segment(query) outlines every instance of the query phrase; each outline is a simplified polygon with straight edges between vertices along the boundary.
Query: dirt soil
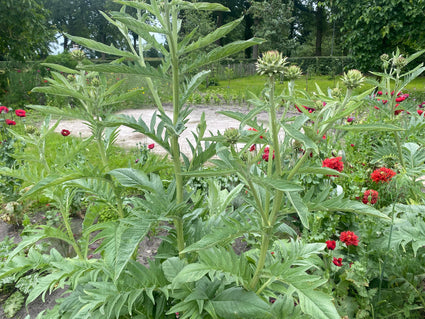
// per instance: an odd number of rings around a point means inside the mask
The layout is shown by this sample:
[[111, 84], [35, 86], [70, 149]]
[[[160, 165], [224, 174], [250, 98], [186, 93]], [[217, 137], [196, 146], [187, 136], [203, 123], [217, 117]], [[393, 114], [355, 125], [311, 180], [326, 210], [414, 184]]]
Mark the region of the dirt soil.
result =
[[[189, 145], [185, 142], [187, 138], [192, 144], [194, 140], [192, 132], [196, 132], [197, 125], [200, 123], [202, 113], [205, 113], [205, 117], [207, 125], [206, 136], [211, 135], [207, 132], [211, 131], [215, 135], [218, 130], [221, 134], [228, 128], [235, 128], [239, 127], [239, 122], [217, 112], [226, 110], [237, 111], [246, 113], [250, 110], [245, 106], [241, 107], [225, 105], [219, 106], [209, 106], [201, 105], [195, 107], [189, 116], [189, 120], [186, 124], [187, 129], [181, 134], [181, 151], [185, 154], [189, 156], [191, 152]], [[137, 132], [130, 128], [121, 126], [119, 136], [116, 145], [127, 148], [136, 147], [138, 143], [147, 144], [154, 142], [142, 134]], [[59, 132], [63, 129], [69, 130], [71, 135], [78, 136], [87, 137], [91, 135], [89, 127], [78, 120], [63, 120], [54, 131]], [[151, 108], [145, 108], [143, 109], [131, 109], [122, 111], [118, 113], [132, 116], [137, 119], [141, 117], [149, 127], [153, 115], [157, 109]], [[257, 116], [259, 123], [265, 123], [268, 119], [267, 113], [262, 113]], [[164, 107], [166, 114], [172, 118], [172, 107], [169, 105]], [[165, 151], [158, 146], [153, 150], [158, 153], [165, 153]], [[156, 122], [159, 123], [159, 118]]]
[[[216, 112], [225, 110], [240, 111], [245, 113], [249, 111], [247, 107], [223, 106], [196, 106], [191, 113], [187, 125], [187, 129], [181, 136], [181, 149], [187, 156], [191, 155], [190, 147], [185, 141], [187, 139], [193, 143], [194, 139], [191, 132], [196, 132], [197, 125], [199, 124], [202, 113], [205, 113], [205, 117], [207, 124], [207, 132], [211, 131], [212, 134], [222, 133], [228, 128], [239, 126], [239, 122]], [[60, 298], [63, 292], [58, 290], [50, 295], [46, 294], [44, 303], [41, 297], [29, 304], [27, 308], [23, 307], [14, 317], [16, 319], [24, 319], [29, 314], [31, 319], [36, 318], [37, 314], [45, 309], [53, 307], [55, 303], [55, 299]], [[140, 143], [147, 145], [154, 142], [142, 134], [135, 132], [132, 128], [121, 127], [116, 145], [128, 148], [136, 147]], [[63, 120], [56, 129], [58, 133], [63, 129], [67, 129], [75, 136], [87, 137], [91, 135], [90, 128], [80, 121], [74, 120]], [[160, 242], [159, 238], [146, 238], [140, 245], [138, 260], [145, 265], [149, 259], [155, 255]], [[7, 224], [0, 220], [0, 242], [7, 236], [14, 239], [16, 243], [20, 241], [19, 235], [22, 229], [13, 225]], [[119, 114], [124, 114], [135, 117], [137, 120], [140, 116], [149, 125], [152, 117], [157, 109], [149, 108], [142, 109], [132, 109], [119, 112]], [[267, 123], [267, 113], [262, 113], [257, 116], [259, 123]], [[171, 106], [165, 106], [166, 113], [172, 118], [172, 110]], [[161, 147], [155, 146], [154, 151], [160, 154], [166, 153]], [[5, 315], [0, 303], [0, 319], [6, 319]], [[240, 243], [235, 249], [244, 246], [244, 243]], [[206, 136], [211, 135], [206, 132]], [[38, 223], [35, 219], [33, 222]]]

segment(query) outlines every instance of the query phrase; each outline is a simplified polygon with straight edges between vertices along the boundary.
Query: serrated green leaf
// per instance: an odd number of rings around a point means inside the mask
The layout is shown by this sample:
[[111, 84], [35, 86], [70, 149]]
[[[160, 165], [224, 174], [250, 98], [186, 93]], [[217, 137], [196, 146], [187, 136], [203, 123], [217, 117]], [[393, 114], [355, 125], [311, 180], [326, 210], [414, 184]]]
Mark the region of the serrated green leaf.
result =
[[204, 250], [212, 247], [218, 244], [223, 245], [231, 243], [235, 238], [239, 237], [251, 229], [250, 225], [244, 225], [239, 227], [239, 229], [235, 226], [227, 225], [226, 227], [218, 228], [213, 231], [209, 233], [201, 239], [193, 244], [185, 248], [182, 252], [183, 253], [191, 252], [200, 250]]
[[90, 99], [74, 89], [61, 85], [60, 86], [55, 83], [54, 83], [49, 86], [40, 87], [36, 87], [31, 90], [33, 92], [62, 96], [71, 97], [85, 101], [89, 101]]
[[111, 16], [118, 21], [122, 23], [131, 30], [135, 32], [137, 34], [144, 34], [147, 32], [151, 32], [161, 34], [167, 34], [166, 30], [163, 29], [159, 27], [154, 26], [138, 20], [132, 17], [127, 14], [119, 12], [111, 12]]
[[181, 259], [178, 257], [173, 257], [166, 259], [162, 264], [162, 268], [165, 276], [171, 283], [175, 278], [185, 266], [186, 265], [185, 261]]
[[366, 205], [358, 201], [354, 201], [338, 197], [324, 201], [325, 202], [315, 203], [309, 206], [310, 211], [313, 210], [341, 211], [345, 212], [349, 212], [372, 216], [381, 218], [388, 221], [391, 219], [388, 216], [374, 208], [368, 205]]
[[172, 4], [174, 5], [178, 5], [180, 9], [193, 10], [214, 11], [219, 11], [230, 12], [230, 9], [218, 3], [198, 2], [194, 2], [194, 3], [186, 1], [180, 0], [172, 0]]
[[359, 124], [357, 125], [337, 125], [336, 124], [335, 129], [339, 129], [349, 131], [362, 131], [366, 132], [371, 131], [404, 131], [405, 129], [399, 127], [391, 124]]
[[197, 41], [185, 47], [182, 53], [183, 54], [205, 47], [223, 37], [234, 29], [243, 19], [243, 17], [242, 17], [224, 25], [206, 36], [201, 38]]
[[236, 170], [200, 170], [202, 171], [198, 171], [182, 172], [181, 174], [182, 176], [197, 177], [208, 177], [223, 176], [227, 176], [236, 173]]
[[125, 57], [134, 59], [138, 59], [139, 58], [135, 55], [127, 51], [123, 51], [114, 47], [112, 44], [109, 46], [99, 42], [92, 40], [80, 37], [72, 36], [68, 34], [65, 34], [65, 36], [74, 42], [90, 49], [100, 52], [117, 56]]
[[205, 70], [198, 73], [194, 76], [192, 77], [190, 81], [185, 88], [185, 89], [180, 99], [180, 106], [182, 107], [185, 103], [187, 100], [198, 87], [206, 78], [210, 73], [210, 70], [206, 71]]
[[290, 202], [297, 212], [298, 215], [304, 227], [308, 229], [309, 227], [309, 219], [308, 221], [309, 212], [308, 208], [304, 203], [301, 197], [298, 193], [294, 192], [285, 192], [286, 195]]
[[144, 67], [136, 65], [132, 66], [128, 66], [123, 64], [100, 64], [98, 65], [87, 65], [80, 67], [85, 70], [99, 72], [112, 73], [135, 74], [145, 77], [158, 78], [163, 79], [167, 77], [162, 73], [160, 69], [154, 68], [148, 65]]
[[27, 107], [38, 111], [47, 114], [56, 115], [62, 117], [68, 118], [75, 119], [85, 120], [84, 116], [77, 109], [65, 108], [60, 108], [42, 105], [27, 105]]
[[73, 74], [78, 74], [79, 72], [79, 71], [65, 67], [66, 66], [50, 63], [41, 63], [41, 65], [46, 67], [54, 69], [60, 72], [63, 72]]
[[297, 174], [313, 174], [332, 175], [343, 176], [347, 176], [347, 175], [336, 170], [325, 167], [311, 167], [307, 166], [309, 167], [304, 167], [300, 168], [297, 172]]
[[146, 217], [137, 219], [137, 223], [134, 222], [129, 226], [127, 228], [125, 224], [119, 228], [120, 232], [119, 231], [120, 237], [118, 241], [117, 240], [118, 246], [115, 250], [116, 254], [114, 257], [114, 280], [119, 280], [121, 274], [127, 264], [131, 259], [134, 253], [137, 249], [140, 243], [145, 237], [151, 229], [152, 224], [157, 220], [153, 218]]
[[205, 65], [210, 64], [226, 57], [234, 54], [244, 50], [254, 45], [261, 44], [264, 40], [257, 38], [253, 38], [245, 41], [237, 41], [215, 49], [211, 51], [205, 56], [200, 58], [190, 65], [186, 67], [183, 71], [184, 74], [192, 70], [196, 70]]
[[252, 291], [247, 291], [240, 287], [232, 287], [224, 291], [212, 300], [207, 303], [211, 304], [215, 311], [220, 318], [254, 318], [263, 319], [272, 318], [272, 315], [270, 311], [270, 306], [259, 296]]
[[311, 149], [315, 151], [316, 152], [318, 152], [318, 146], [308, 137], [304, 134], [288, 125], [281, 123], [282, 128], [284, 129], [286, 133], [294, 139], [302, 143], [306, 149]]
[[173, 289], [177, 288], [181, 285], [190, 282], [198, 281], [210, 271], [210, 267], [207, 265], [197, 263], [193, 263], [186, 266], [180, 271], [174, 279], [171, 285], [171, 289]]
[[31, 289], [30, 293], [27, 298], [26, 302], [26, 306], [27, 305], [35, 300], [38, 296], [43, 295], [42, 299], [44, 302], [44, 296], [46, 292], [50, 289], [63, 277], [67, 275], [68, 275], [66, 271], [60, 271], [53, 273], [43, 277], [39, 277], [38, 281], [36, 286]]
[[74, 174], [62, 175], [56, 175], [58, 174], [51, 175], [43, 179], [36, 184], [25, 193], [21, 196], [19, 200], [23, 200], [36, 193], [47, 188], [65, 183], [65, 182], [77, 179], [83, 177], [80, 173], [72, 173]]
[[119, 183], [125, 187], [129, 187], [140, 188], [146, 190], [153, 191], [152, 184], [147, 175], [139, 170], [131, 168], [118, 168], [120, 169], [115, 169], [107, 173], [115, 178]]
[[254, 176], [253, 179], [254, 182], [260, 185], [267, 186], [280, 191], [302, 191], [303, 187], [293, 182], [282, 179], [265, 177], [258, 177]]
[[292, 283], [297, 293], [300, 302], [300, 306], [303, 312], [315, 318], [320, 319], [340, 319], [341, 317], [338, 313], [336, 309], [329, 296], [322, 292], [311, 289], [306, 289], [303, 287], [296, 287], [299, 286], [295, 283]]
[[133, 7], [138, 9], [145, 10], [149, 12], [154, 15], [158, 14], [157, 13], [154, 9], [154, 7], [148, 4], [143, 2], [127, 1], [123, 1], [115, 0], [115, 2], [120, 4], [123, 5]]

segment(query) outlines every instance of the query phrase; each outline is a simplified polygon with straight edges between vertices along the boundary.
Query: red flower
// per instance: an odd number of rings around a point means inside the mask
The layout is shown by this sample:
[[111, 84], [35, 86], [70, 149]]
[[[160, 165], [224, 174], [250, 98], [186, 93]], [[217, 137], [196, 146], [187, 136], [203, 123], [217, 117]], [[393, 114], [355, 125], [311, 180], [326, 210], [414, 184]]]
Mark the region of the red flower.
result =
[[61, 132], [62, 135], [66, 137], [66, 136], [70, 135], [70, 131], [66, 129], [63, 129]]
[[378, 110], [379, 110], [379, 107], [375, 106], [373, 107]]
[[26, 111], [21, 109], [17, 109], [16, 111], [15, 109], [15, 114], [19, 117], [25, 117], [26, 115]]
[[422, 110], [417, 110], [417, 113], [420, 115], [422, 115], [424, 111]]
[[342, 258], [339, 258], [333, 257], [333, 261], [332, 261], [334, 264], [335, 265], [338, 267], [339, 267], [343, 266], [342, 262]]
[[153, 149], [155, 145], [153, 142], [152, 144], [150, 144], [148, 145], [148, 149]]
[[377, 94], [378, 95], [380, 96], [384, 93], [382, 91], [378, 91]]
[[9, 112], [9, 109], [5, 106], [0, 106], [0, 114], [4, 112], [7, 113]]
[[[250, 128], [247, 130], [257, 132], [259, 131], [254, 128]], [[261, 139], [263, 139], [263, 136], [260, 136]]]
[[388, 103], [388, 100], [382, 100], [383, 105], [384, 104]]
[[349, 123], [354, 121], [355, 118], [353, 117], [348, 117], [347, 119], [347, 123], [348, 121]]
[[354, 144], [350, 144], [351, 148], [352, 147], [356, 146]]
[[16, 122], [12, 120], [8, 119], [5, 120], [5, 121], [7, 125], [16, 125]]
[[336, 241], [332, 240], [328, 240], [327, 242], [326, 240], [327, 249], [332, 250], [334, 250], [336, 247]]
[[45, 80], [42, 82], [47, 83], [48, 83], [48, 80]]
[[366, 190], [363, 195], [363, 197], [362, 201], [364, 204], [371, 203], [372, 205], [376, 203], [379, 197], [378, 194], [378, 192], [374, 190]]
[[[266, 147], [264, 150], [264, 154], [262, 155], [262, 159], [266, 161], [267, 163], [269, 159], [269, 151], [270, 153], [269, 147]], [[275, 159], [275, 153], [273, 150], [273, 154], [272, 159]]]
[[344, 168], [344, 164], [342, 161], [342, 157], [336, 157], [332, 158], [329, 158], [325, 159], [322, 163], [322, 167], [326, 167], [342, 172], [343, 168]]
[[347, 231], [346, 232], [342, 232], [340, 235], [340, 240], [348, 246], [352, 245], [354, 246], [358, 246], [358, 236], [353, 233], [355, 232]]
[[392, 178], [392, 177], [396, 175], [396, 173], [395, 172], [388, 168], [383, 167], [378, 169], [377, 169], [371, 174], [371, 178], [374, 182], [379, 183], [381, 180], [382, 184], [383, 182], [387, 182], [388, 183]]
[[394, 113], [396, 115], [398, 115], [405, 110], [402, 109], [400, 110], [395, 110]]
[[250, 148], [249, 150], [250, 152], [255, 151], [256, 147], [256, 146], [254, 143]]
[[[302, 105], [302, 107], [308, 111], [310, 113], [314, 112], [316, 109], [314, 108], [309, 107]], [[298, 106], [296, 104], [295, 107], [298, 111], [298, 112], [302, 113], [302, 112]]]

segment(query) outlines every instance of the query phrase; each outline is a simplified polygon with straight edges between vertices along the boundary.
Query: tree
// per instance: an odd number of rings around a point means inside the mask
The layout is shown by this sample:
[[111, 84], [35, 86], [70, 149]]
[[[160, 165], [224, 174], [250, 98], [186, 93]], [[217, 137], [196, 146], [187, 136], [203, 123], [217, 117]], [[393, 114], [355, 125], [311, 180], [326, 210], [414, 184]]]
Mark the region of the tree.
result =
[[250, 11], [253, 15], [254, 23], [253, 28], [256, 36], [263, 38], [268, 41], [261, 45], [261, 51], [273, 50], [277, 50], [289, 56], [292, 49], [293, 50], [296, 44], [295, 39], [292, 37], [291, 26], [294, 20], [293, 13], [293, 2], [290, 0], [267, 0], [269, 1], [253, 2]]
[[113, 44], [118, 47], [125, 46], [122, 35], [102, 16], [101, 11], [106, 12], [121, 8], [111, 0], [76, 0], [72, 1], [52, 0], [42, 0], [44, 4], [51, 12], [51, 22], [55, 27], [57, 31], [64, 38], [63, 47], [64, 50], [69, 50], [71, 43], [65, 34], [71, 34], [77, 36], [90, 38], [106, 44]]
[[341, 22], [342, 26], [341, 31], [343, 34], [345, 46], [354, 57], [356, 61], [356, 67], [365, 70], [376, 69], [380, 66], [379, 56], [383, 53], [390, 53], [396, 50], [397, 47], [406, 54], [412, 53], [424, 47], [425, 43], [425, 25], [423, 22], [423, 13], [425, 10], [425, 0], [408, 1], [404, 0], [393, 0], [390, 2], [386, 0], [376, 0], [372, 2], [367, 0], [334, 0], [333, 4], [335, 8], [335, 18]]
[[316, 56], [322, 56], [322, 50], [323, 38], [328, 29], [328, 9], [326, 6], [326, 1], [312, 0], [294, 0], [294, 6], [296, 10], [294, 14], [299, 18], [301, 22], [298, 27], [303, 31], [299, 33], [303, 39], [311, 33], [314, 33], [315, 39], [314, 52], [311, 53]]
[[53, 31], [50, 27], [48, 21], [48, 11], [40, 4], [35, 0], [0, 0], [0, 60], [20, 60], [31, 59], [37, 57], [43, 57], [47, 55], [49, 51], [49, 43], [53, 38]]

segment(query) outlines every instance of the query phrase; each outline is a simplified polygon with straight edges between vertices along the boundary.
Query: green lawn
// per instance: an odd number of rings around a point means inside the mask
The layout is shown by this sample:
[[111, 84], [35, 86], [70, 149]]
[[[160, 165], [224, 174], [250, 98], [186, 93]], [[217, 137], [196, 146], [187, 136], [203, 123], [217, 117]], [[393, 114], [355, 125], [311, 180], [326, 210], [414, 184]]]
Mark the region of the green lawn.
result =
[[[263, 90], [266, 77], [255, 75], [241, 78], [233, 79], [229, 81], [220, 81], [218, 86], [210, 86], [207, 90], [204, 86], [199, 89], [203, 92], [221, 92], [236, 95], [245, 94], [250, 91], [258, 95]], [[304, 76], [295, 81], [295, 88], [299, 90], [306, 90], [310, 93], [316, 91], [315, 83], [317, 83], [324, 93], [329, 88], [333, 88], [337, 86], [344, 87], [340, 80], [341, 76], [336, 76], [333, 78], [330, 76], [318, 76], [306, 78], [306, 76]], [[425, 76], [417, 78], [407, 85], [406, 90], [410, 92], [414, 91], [425, 92]], [[277, 92], [278, 92], [287, 87], [287, 80], [282, 83], [279, 83], [276, 88]], [[370, 84], [365, 84], [358, 90], [362, 91], [372, 87]]]

